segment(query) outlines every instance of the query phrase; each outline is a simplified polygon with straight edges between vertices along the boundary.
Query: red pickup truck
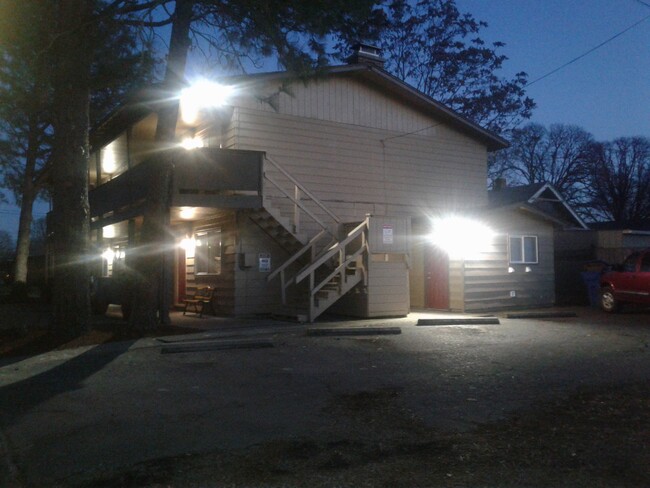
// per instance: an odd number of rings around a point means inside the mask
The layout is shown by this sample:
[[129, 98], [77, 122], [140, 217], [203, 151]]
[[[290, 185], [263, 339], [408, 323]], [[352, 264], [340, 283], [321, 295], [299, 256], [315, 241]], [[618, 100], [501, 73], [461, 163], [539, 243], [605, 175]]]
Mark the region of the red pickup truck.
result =
[[600, 277], [601, 303], [602, 309], [607, 312], [615, 312], [620, 310], [623, 304], [629, 303], [650, 304], [650, 249], [640, 252], [636, 252], [627, 257], [623, 264], [614, 270], [605, 273]]

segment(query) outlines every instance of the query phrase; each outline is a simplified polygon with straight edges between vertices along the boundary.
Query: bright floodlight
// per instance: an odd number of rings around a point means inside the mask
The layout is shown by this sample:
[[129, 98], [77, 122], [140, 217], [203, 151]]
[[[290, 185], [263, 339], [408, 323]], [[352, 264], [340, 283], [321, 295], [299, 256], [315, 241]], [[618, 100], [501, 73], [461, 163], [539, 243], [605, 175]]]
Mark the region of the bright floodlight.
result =
[[101, 152], [101, 165], [102, 171], [106, 173], [111, 174], [115, 173], [117, 169], [117, 162], [115, 152], [114, 144], [110, 144], [104, 148]]
[[195, 250], [197, 243], [194, 237], [186, 237], [181, 240], [180, 244], [181, 248], [185, 249], [186, 258], [195, 258]]
[[112, 249], [108, 248], [101, 255], [104, 260], [106, 260], [110, 266], [113, 262], [115, 257], [115, 253]]
[[180, 218], [185, 219], [193, 219], [196, 213], [196, 208], [192, 207], [181, 207], [180, 213], [179, 214]]
[[182, 90], [180, 98], [182, 117], [186, 123], [194, 123], [198, 117], [199, 112], [203, 109], [208, 108], [220, 107], [227, 102], [233, 91], [233, 86], [223, 85], [207, 80], [200, 80], [188, 87]]
[[184, 138], [181, 143], [182, 147], [187, 150], [191, 150], [204, 147], [204, 144], [202, 139], [197, 137], [187, 137], [189, 138]]
[[470, 259], [476, 257], [490, 245], [494, 237], [494, 233], [489, 227], [474, 220], [457, 216], [438, 219], [433, 219], [433, 231], [430, 236], [433, 243], [444, 250], [453, 259]]
[[116, 236], [116, 229], [114, 225], [108, 225], [102, 228], [102, 237], [105, 238], [115, 238]]

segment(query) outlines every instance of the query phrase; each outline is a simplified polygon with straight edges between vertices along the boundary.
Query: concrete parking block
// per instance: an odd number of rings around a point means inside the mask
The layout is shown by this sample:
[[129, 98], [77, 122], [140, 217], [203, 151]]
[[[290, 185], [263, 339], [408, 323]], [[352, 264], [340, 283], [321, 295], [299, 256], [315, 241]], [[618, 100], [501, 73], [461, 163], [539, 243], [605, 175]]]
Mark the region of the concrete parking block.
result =
[[505, 316], [510, 319], [528, 319], [551, 318], [566, 318], [577, 317], [577, 314], [573, 312], [520, 312], [516, 313], [509, 313]]
[[306, 330], [306, 336], [357, 336], [380, 335], [396, 335], [401, 334], [401, 327], [352, 327], [350, 328], [338, 327], [336, 328], [312, 328]]
[[501, 321], [496, 317], [468, 317], [466, 318], [446, 318], [424, 319], [419, 319], [416, 325], [421, 326], [437, 326], [460, 325], [499, 325]]
[[163, 346], [160, 353], [165, 354], [191, 352], [199, 352], [217, 350], [240, 349], [257, 349], [274, 347], [274, 344], [270, 341], [261, 341], [224, 341], [202, 342], [178, 344]]

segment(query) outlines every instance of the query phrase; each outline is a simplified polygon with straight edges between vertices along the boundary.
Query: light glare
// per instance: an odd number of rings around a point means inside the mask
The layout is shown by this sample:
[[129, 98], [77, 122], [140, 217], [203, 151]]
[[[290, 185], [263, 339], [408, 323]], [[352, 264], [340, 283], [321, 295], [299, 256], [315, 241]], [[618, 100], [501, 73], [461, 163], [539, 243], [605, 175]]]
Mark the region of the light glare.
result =
[[102, 253], [102, 258], [107, 261], [108, 265], [112, 265], [115, 257], [115, 253], [112, 249], [108, 248]]
[[196, 210], [194, 207], [182, 207], [179, 213], [180, 218], [183, 219], [191, 219], [195, 216]]
[[203, 139], [195, 137], [194, 138], [190, 137], [189, 137], [182, 140], [181, 145], [182, 147], [187, 150], [191, 150], [204, 147]]
[[196, 241], [194, 237], [190, 238], [186, 237], [181, 240], [180, 245], [181, 248], [184, 249], [186, 258], [194, 258], [195, 255]]
[[494, 232], [484, 224], [468, 218], [454, 216], [450, 217], [433, 220], [433, 231], [430, 236], [432, 242], [443, 250], [453, 259], [470, 259], [475, 258], [491, 244], [494, 237]]
[[116, 234], [116, 229], [114, 225], [108, 225], [102, 228], [102, 237], [105, 238], [115, 238]]
[[102, 170], [106, 173], [111, 174], [115, 173], [117, 169], [117, 164], [115, 152], [112, 144], [103, 149], [101, 154], [102, 158], [101, 166]]
[[183, 121], [187, 123], [194, 123], [198, 118], [199, 112], [205, 108], [211, 108], [223, 106], [227, 102], [233, 91], [233, 86], [223, 85], [207, 80], [199, 80], [191, 86], [182, 90], [180, 98], [181, 110]]

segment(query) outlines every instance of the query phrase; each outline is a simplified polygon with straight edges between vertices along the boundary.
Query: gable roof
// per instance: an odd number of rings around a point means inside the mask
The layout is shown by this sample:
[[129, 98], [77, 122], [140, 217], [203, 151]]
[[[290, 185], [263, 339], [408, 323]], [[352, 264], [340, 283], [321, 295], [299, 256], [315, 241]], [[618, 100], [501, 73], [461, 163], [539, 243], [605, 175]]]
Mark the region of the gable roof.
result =
[[494, 151], [508, 147], [509, 143], [505, 139], [462, 116], [450, 108], [418, 90], [384, 70], [372, 65], [361, 63], [349, 65], [336, 66], [329, 69], [329, 73], [342, 75], [343, 74], [356, 76], [366, 80], [382, 89], [390, 92], [407, 102], [442, 120], [467, 135], [482, 142], [487, 147], [488, 151]]
[[[327, 76], [349, 76], [361, 79], [448, 124], [461, 132], [485, 145], [488, 151], [494, 151], [508, 147], [508, 143], [505, 139], [458, 114], [450, 108], [419, 91], [379, 67], [363, 63], [327, 67], [309, 78], [317, 79]], [[171, 99], [170, 92], [161, 85], [156, 85], [139, 90], [126, 98], [124, 103], [101, 122], [92, 132], [91, 145], [96, 146], [106, 144], [126, 127], [148, 114], [160, 108], [160, 106]], [[275, 79], [284, 80], [290, 78], [299, 79], [296, 75], [284, 71], [280, 72], [269, 72], [225, 77], [220, 80], [227, 84], [242, 82], [266, 81]]]
[[588, 227], [554, 187], [549, 183], [536, 183], [534, 184], [496, 189], [488, 191], [488, 204], [490, 208], [502, 208], [507, 207], [516, 208], [536, 214], [563, 226], [570, 226], [588, 229]]

